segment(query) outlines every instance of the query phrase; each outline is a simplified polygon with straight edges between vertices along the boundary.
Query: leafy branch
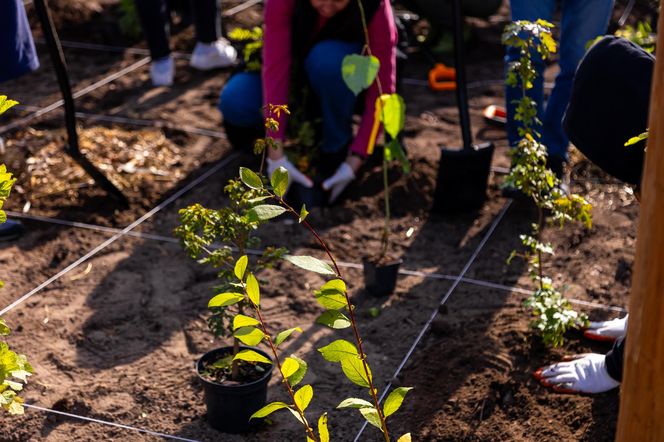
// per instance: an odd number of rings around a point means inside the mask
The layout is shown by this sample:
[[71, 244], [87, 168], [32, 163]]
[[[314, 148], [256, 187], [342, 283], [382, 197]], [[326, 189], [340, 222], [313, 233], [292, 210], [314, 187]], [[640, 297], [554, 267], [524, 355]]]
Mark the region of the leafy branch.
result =
[[556, 44], [551, 33], [553, 25], [542, 19], [535, 22], [517, 21], [507, 25], [501, 37], [504, 45], [519, 49], [519, 60], [509, 63], [506, 84], [511, 87], [520, 87], [522, 94], [521, 98], [514, 101], [516, 108], [514, 119], [520, 123], [518, 130], [522, 138], [513, 152], [511, 169], [504, 186], [513, 186], [534, 202], [538, 210], [538, 221], [532, 225], [530, 234], [519, 236], [526, 252], [519, 254], [513, 251], [508, 259], [508, 263], [516, 256], [522, 257], [527, 261], [529, 274], [538, 287], [525, 302], [535, 318], [531, 324], [541, 335], [545, 344], [556, 347], [564, 344], [564, 334], [568, 329], [586, 326], [588, 322], [586, 315], [577, 313], [560, 292], [553, 287], [552, 279], [544, 275], [544, 256], [554, 256], [553, 246], [539, 242], [540, 230], [544, 224], [546, 212], [562, 228], [567, 221], [581, 222], [587, 229], [591, 227], [591, 206], [582, 196], [565, 192], [561, 188], [561, 182], [547, 166], [547, 148], [539, 142], [540, 135], [536, 130], [541, 124], [537, 116], [537, 103], [527, 95], [538, 74], [533, 62], [533, 57], [538, 56], [544, 59], [556, 52]]

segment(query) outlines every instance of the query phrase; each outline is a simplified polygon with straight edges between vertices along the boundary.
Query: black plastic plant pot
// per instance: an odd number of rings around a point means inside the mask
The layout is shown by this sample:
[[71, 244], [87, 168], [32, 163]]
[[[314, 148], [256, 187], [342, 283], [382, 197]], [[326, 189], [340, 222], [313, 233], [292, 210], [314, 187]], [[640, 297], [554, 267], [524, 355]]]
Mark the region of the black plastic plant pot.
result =
[[[210, 381], [201, 375], [205, 362], [212, 362], [232, 352], [232, 347], [223, 347], [211, 351], [203, 355], [196, 364], [197, 373], [204, 387], [205, 402], [207, 409], [207, 419], [211, 426], [220, 431], [228, 433], [242, 433], [248, 431], [255, 422], [250, 422], [250, 416], [266, 404], [268, 383], [271, 377], [274, 365], [270, 366], [261, 378], [253, 382], [242, 384], [222, 384]], [[262, 351], [255, 348], [250, 349], [255, 351], [270, 359], [268, 355]], [[241, 347], [242, 350], [250, 348]]]
[[375, 296], [382, 296], [390, 294], [395, 290], [399, 269], [403, 261], [401, 259], [385, 264], [378, 265], [370, 259], [365, 257], [363, 260], [363, 269], [365, 286], [369, 293]]

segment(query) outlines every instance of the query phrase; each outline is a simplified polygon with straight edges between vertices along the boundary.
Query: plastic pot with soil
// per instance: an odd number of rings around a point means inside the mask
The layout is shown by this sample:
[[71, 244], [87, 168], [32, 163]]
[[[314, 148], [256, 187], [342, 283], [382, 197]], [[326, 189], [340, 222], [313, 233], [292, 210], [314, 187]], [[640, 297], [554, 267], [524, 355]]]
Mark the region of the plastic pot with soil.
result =
[[[254, 423], [250, 421], [250, 416], [264, 406], [267, 401], [267, 387], [273, 371], [273, 364], [258, 363], [239, 361], [237, 381], [231, 380], [231, 369], [228, 360], [233, 358], [233, 347], [229, 346], [215, 349], [205, 354], [197, 361], [196, 368], [197, 374], [203, 384], [208, 421], [212, 427], [220, 431], [230, 433], [240, 433], [248, 431]], [[253, 350], [271, 360], [269, 356], [264, 352], [255, 348], [240, 347], [240, 350]]]
[[384, 257], [378, 260], [370, 257], [364, 257], [362, 261], [365, 287], [369, 293], [375, 296], [384, 296], [393, 293], [396, 287], [399, 269], [403, 261], [402, 259], [397, 259]]

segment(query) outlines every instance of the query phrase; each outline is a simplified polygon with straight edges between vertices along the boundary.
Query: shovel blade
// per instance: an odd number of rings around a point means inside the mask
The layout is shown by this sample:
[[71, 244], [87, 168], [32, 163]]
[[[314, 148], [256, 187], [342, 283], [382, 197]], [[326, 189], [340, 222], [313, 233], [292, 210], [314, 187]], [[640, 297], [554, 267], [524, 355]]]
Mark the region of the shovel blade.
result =
[[462, 149], [454, 150], [442, 148], [433, 207], [433, 213], [450, 214], [480, 209], [486, 200], [486, 193], [494, 147], [493, 143], [488, 142], [474, 145], [471, 149]]

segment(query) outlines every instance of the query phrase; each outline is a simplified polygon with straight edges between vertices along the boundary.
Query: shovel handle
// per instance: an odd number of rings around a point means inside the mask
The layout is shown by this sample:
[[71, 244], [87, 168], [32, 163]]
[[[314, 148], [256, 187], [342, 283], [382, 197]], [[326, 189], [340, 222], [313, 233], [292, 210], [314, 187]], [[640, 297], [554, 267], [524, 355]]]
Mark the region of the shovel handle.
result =
[[428, 73], [429, 88], [435, 91], [447, 91], [456, 89], [456, 85], [455, 81], [456, 77], [456, 70], [441, 63], [437, 63]]

